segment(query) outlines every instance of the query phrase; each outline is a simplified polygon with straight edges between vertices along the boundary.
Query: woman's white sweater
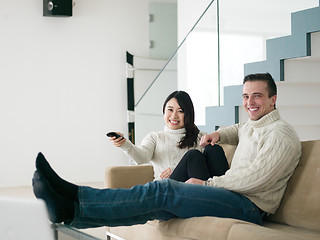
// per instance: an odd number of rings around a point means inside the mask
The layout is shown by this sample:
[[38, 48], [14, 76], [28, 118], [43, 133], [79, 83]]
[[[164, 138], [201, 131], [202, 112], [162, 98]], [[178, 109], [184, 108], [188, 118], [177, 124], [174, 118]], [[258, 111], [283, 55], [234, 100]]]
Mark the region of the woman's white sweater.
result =
[[[154, 176], [156, 180], [160, 180], [160, 175], [163, 171], [169, 167], [170, 167], [173, 171], [185, 153], [192, 148], [187, 148], [181, 149], [177, 147], [178, 144], [185, 135], [186, 131], [185, 128], [173, 130], [165, 126], [164, 131], [158, 132], [151, 132], [143, 139], [141, 144], [137, 146], [133, 144], [127, 139], [125, 143], [120, 147], [129, 158], [133, 160], [138, 164], [143, 164], [151, 162], [154, 168]], [[201, 137], [206, 134], [200, 131], [197, 144], [194, 148], [202, 151], [203, 149], [199, 145]]]
[[226, 143], [238, 146], [232, 161], [231, 167], [224, 176], [214, 177], [209, 180], [212, 186], [224, 188], [247, 196], [249, 199], [261, 209], [269, 213], [274, 213], [278, 207], [285, 191], [287, 183], [298, 163], [301, 153], [301, 143], [295, 131], [291, 126], [281, 119], [278, 110], [275, 110], [256, 121], [249, 120], [245, 123], [241, 124], [237, 124], [227, 128], [219, 130], [220, 136], [220, 143]]

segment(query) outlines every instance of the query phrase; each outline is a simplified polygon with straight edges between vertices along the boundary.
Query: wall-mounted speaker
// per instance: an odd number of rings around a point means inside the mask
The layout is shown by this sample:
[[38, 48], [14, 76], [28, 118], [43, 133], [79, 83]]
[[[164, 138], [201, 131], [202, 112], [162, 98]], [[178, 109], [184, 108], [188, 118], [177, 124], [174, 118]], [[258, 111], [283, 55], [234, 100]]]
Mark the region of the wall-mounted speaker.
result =
[[62, 17], [68, 17], [72, 16], [72, 10], [73, 0], [43, 0], [43, 16]]

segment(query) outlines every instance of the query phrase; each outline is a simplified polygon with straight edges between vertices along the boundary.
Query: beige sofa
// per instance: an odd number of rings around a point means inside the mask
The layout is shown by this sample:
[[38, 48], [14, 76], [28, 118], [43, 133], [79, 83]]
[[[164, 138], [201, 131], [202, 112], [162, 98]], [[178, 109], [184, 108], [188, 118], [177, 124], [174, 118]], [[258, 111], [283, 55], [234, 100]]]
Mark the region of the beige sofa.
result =
[[[309, 240], [320, 239], [320, 140], [302, 142], [302, 156], [299, 164], [293, 175], [289, 181], [284, 197], [278, 210], [275, 215], [269, 216], [265, 219], [263, 226], [256, 225], [251, 223], [233, 219], [213, 217], [198, 217], [186, 219], [174, 219], [164, 222], [154, 221], [150, 221], [145, 224], [123, 227], [107, 227], [107, 231], [120, 237], [128, 240], [135, 239], [144, 240], [142, 239], [154, 240], [159, 239], [163, 240], [170, 239], [196, 239], [225, 240], [263, 240], [267, 239], [278, 240], [282, 239], [291, 240], [298, 239]], [[105, 175], [105, 182], [107, 187], [114, 188], [129, 188], [134, 185], [144, 183], [153, 180], [153, 171], [151, 166], [121, 166], [117, 167], [107, 167]], [[231, 162], [235, 148], [228, 145], [222, 145], [225, 151], [229, 162]]]

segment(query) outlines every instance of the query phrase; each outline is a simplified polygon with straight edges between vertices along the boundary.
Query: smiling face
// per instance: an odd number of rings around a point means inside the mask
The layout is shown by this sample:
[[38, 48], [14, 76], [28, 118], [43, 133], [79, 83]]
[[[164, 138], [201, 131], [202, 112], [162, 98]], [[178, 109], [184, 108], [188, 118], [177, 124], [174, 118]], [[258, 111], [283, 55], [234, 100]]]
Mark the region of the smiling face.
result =
[[269, 97], [268, 86], [266, 82], [264, 81], [246, 81], [243, 87], [243, 105], [247, 112], [248, 112], [250, 120], [258, 120], [275, 109], [275, 104], [277, 96], [276, 95]]
[[164, 110], [164, 120], [167, 126], [168, 127], [173, 130], [175, 130], [180, 129], [184, 127], [184, 112], [181, 108], [176, 99], [177, 98], [171, 98], [167, 103]]

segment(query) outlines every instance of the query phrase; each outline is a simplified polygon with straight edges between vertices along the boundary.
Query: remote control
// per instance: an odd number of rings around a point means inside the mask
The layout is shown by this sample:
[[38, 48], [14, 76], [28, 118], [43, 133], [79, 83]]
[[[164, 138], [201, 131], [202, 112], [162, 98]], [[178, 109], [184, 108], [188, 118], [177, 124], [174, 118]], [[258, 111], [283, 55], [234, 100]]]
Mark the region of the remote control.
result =
[[109, 137], [116, 137], [117, 138], [122, 137], [122, 136], [114, 132], [108, 132], [106, 135]]

